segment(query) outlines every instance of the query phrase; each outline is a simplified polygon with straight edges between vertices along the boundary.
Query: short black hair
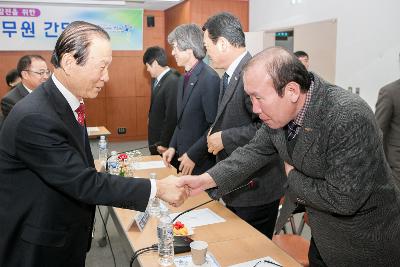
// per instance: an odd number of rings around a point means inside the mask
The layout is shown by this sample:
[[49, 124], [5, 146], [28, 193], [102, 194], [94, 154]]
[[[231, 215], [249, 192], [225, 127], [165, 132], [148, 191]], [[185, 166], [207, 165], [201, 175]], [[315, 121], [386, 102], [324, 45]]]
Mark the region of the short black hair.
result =
[[227, 39], [229, 43], [236, 47], [245, 47], [245, 36], [243, 31], [242, 26], [238, 18], [231, 14], [227, 12], [223, 12], [215, 15], [209, 18], [204, 25], [202, 29], [204, 31], [208, 30], [208, 35], [215, 45], [219, 37], [223, 37]]
[[18, 76], [22, 78], [22, 74], [21, 76], [22, 71], [24, 71], [28, 70], [32, 62], [32, 59], [35, 59], [45, 61], [45, 60], [42, 56], [38, 55], [26, 55], [22, 57], [18, 60], [17, 67]]
[[111, 40], [108, 34], [104, 29], [97, 25], [82, 21], [75, 21], [70, 23], [66, 28], [61, 34], [56, 43], [56, 45], [52, 55], [51, 62], [55, 68], [59, 68], [61, 59], [64, 54], [68, 53], [72, 53], [77, 62], [77, 64], [83, 66], [86, 62], [88, 57], [89, 51], [89, 47], [92, 41], [92, 37], [95, 35], [103, 38], [107, 40]]
[[309, 56], [306, 52], [302, 51], [297, 51], [295, 53], [294, 51], [294, 55], [298, 58], [303, 57], [309, 57]]
[[11, 87], [11, 84], [16, 81], [19, 76], [17, 69], [13, 69], [9, 71], [6, 75], [5, 79], [8, 86]]
[[163, 67], [167, 66], [167, 57], [166, 53], [164, 49], [158, 46], [152, 46], [154, 47], [149, 47], [145, 52], [143, 56], [143, 63], [146, 64], [146, 63], [150, 65], [155, 61], [157, 61], [160, 66]]

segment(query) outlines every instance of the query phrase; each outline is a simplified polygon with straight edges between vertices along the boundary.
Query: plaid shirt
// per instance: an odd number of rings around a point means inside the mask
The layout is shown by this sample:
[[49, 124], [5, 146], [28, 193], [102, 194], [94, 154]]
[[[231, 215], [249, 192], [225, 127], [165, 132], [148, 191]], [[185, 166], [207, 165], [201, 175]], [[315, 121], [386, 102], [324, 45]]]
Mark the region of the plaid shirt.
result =
[[305, 116], [307, 110], [310, 105], [311, 98], [314, 86], [314, 81], [311, 81], [311, 84], [309, 89], [306, 95], [306, 99], [304, 105], [296, 117], [294, 121], [295, 124], [299, 126], [301, 126], [296, 128], [296, 135], [298, 132], [300, 127], [304, 125], [303, 124]]

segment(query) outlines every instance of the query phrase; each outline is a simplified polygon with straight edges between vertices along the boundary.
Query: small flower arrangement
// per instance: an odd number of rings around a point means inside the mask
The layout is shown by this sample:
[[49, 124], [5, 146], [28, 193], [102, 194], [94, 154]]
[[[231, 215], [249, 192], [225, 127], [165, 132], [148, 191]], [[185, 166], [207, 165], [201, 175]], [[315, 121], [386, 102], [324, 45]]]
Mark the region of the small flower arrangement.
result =
[[121, 176], [125, 176], [127, 174], [128, 170], [128, 162], [127, 164], [128, 155], [126, 154], [120, 154], [118, 155], [119, 165], [119, 170], [120, 168], [119, 175]]

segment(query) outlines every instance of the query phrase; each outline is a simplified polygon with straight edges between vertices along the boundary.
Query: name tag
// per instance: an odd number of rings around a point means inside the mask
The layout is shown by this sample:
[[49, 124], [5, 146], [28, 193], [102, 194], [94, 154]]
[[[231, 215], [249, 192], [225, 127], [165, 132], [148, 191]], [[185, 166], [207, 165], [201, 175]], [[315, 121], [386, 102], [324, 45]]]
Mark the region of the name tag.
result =
[[144, 212], [138, 212], [135, 217], [134, 220], [139, 230], [142, 232], [150, 217], [149, 213], [147, 210]]

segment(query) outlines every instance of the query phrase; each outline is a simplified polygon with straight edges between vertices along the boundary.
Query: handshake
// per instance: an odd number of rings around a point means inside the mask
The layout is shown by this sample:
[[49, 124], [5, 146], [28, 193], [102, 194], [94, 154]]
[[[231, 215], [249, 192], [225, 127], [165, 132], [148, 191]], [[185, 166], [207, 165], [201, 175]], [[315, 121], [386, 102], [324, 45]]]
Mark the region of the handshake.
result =
[[198, 176], [194, 176], [188, 175], [179, 177], [171, 175], [163, 179], [156, 180], [157, 187], [157, 191], [156, 196], [161, 199], [173, 206], [178, 207], [183, 204], [186, 199], [190, 196], [194, 196], [200, 193], [209, 188], [215, 187], [216, 185], [213, 179], [207, 172], [203, 174]]

